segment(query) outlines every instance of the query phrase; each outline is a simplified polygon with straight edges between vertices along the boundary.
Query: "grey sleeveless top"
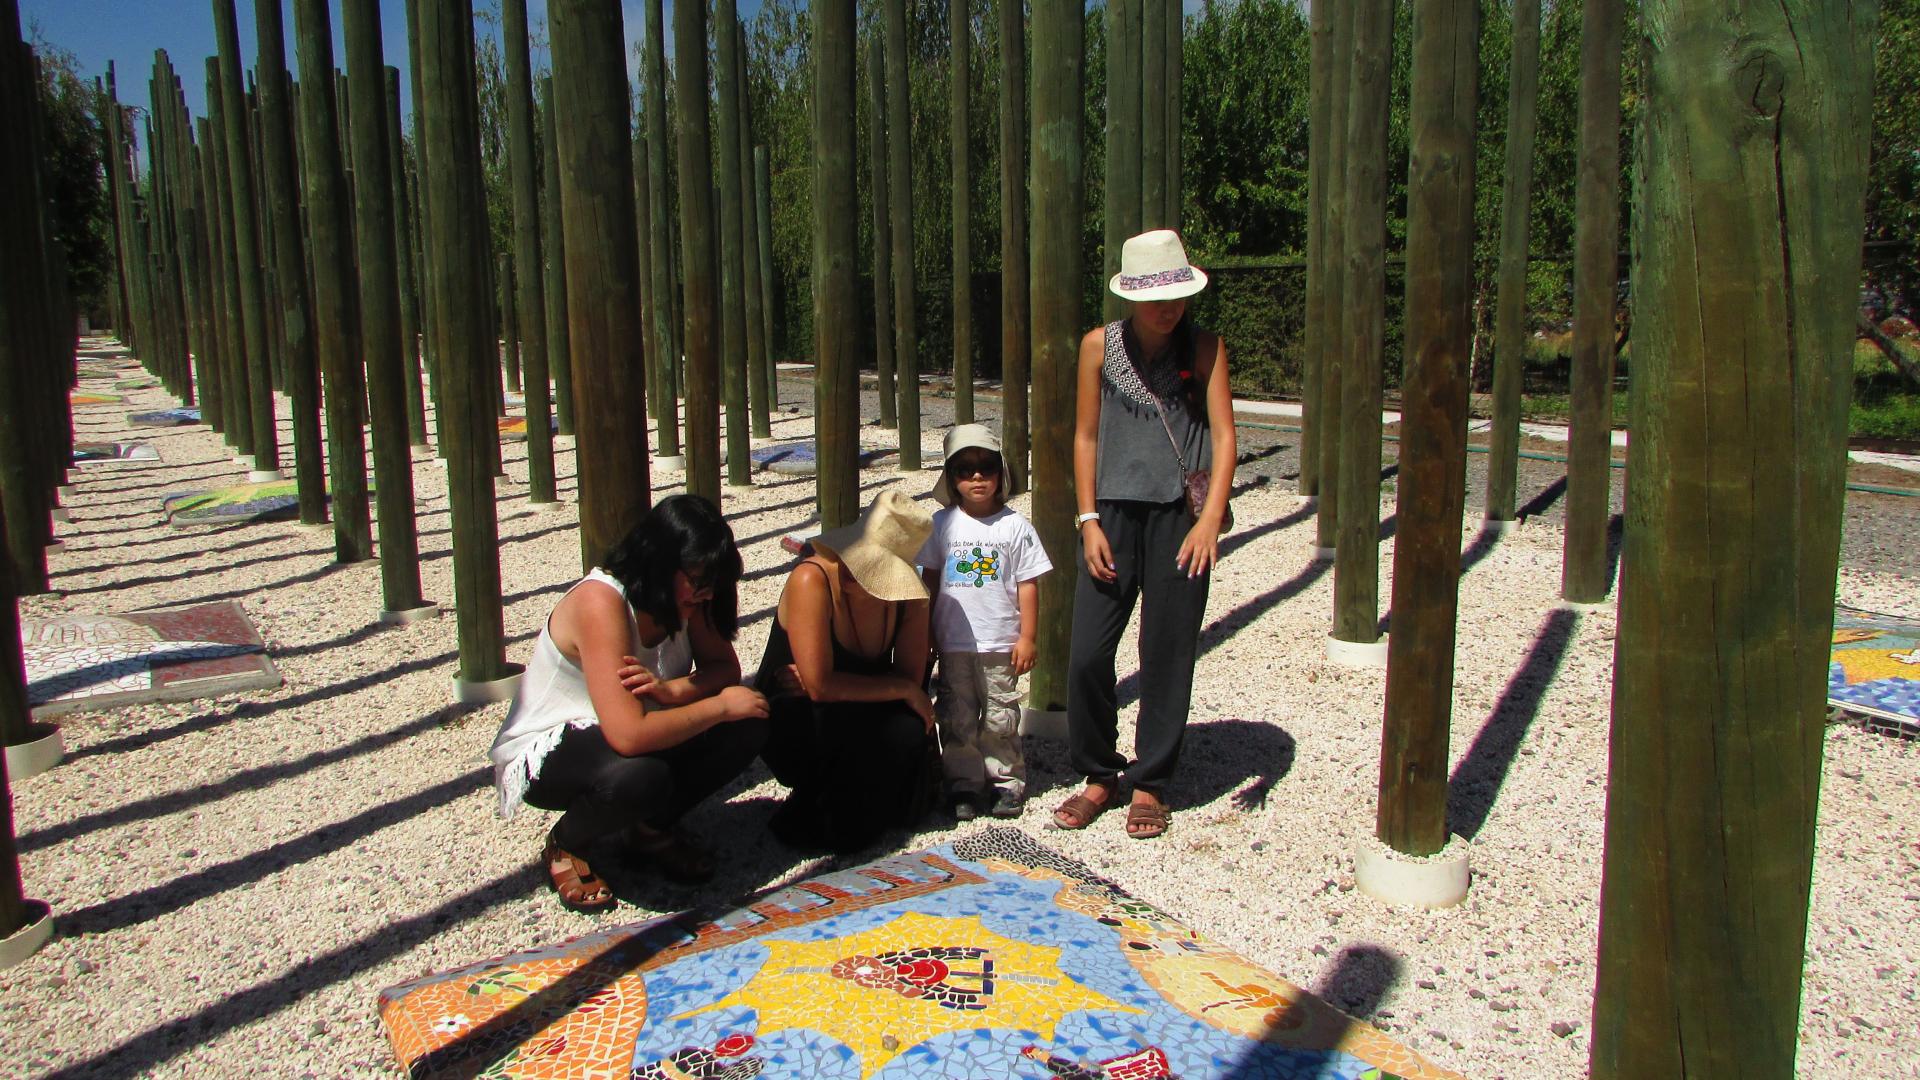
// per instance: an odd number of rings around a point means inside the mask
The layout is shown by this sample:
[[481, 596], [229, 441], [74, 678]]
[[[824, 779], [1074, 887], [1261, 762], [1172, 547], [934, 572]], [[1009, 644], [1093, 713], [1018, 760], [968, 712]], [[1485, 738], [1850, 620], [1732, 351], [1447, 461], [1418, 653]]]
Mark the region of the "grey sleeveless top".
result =
[[1105, 326], [1096, 471], [1096, 499], [1103, 501], [1135, 501], [1165, 503], [1185, 498], [1182, 466], [1153, 403], [1157, 397], [1189, 471], [1211, 467], [1211, 433], [1204, 419], [1189, 408], [1186, 384], [1193, 374], [1183, 378], [1171, 349], [1149, 364], [1141, 362], [1139, 345], [1126, 319]]

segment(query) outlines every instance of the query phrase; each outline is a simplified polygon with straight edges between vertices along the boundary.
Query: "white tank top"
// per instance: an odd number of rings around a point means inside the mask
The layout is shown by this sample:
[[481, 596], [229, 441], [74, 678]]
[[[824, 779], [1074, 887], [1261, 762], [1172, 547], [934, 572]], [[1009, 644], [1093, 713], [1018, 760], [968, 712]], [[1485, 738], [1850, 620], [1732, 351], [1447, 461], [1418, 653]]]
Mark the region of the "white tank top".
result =
[[[541, 764], [568, 728], [585, 728], [599, 725], [580, 666], [560, 651], [551, 636], [551, 615], [537, 639], [517, 695], [490, 750], [500, 801], [499, 816], [511, 818], [523, 799], [528, 783], [539, 774]], [[629, 653], [662, 680], [684, 677], [694, 669], [691, 649], [685, 628], [649, 648], [643, 646], [629, 605]], [[567, 592], [594, 581], [613, 589], [625, 600], [623, 583], [596, 567]]]

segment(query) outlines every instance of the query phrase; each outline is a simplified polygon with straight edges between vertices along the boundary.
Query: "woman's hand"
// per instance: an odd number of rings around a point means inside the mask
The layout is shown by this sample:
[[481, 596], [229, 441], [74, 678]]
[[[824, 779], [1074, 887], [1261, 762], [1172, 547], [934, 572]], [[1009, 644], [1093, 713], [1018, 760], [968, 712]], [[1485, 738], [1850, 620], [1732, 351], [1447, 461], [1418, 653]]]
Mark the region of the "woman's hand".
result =
[[1196, 521], [1186, 536], [1176, 557], [1176, 564], [1191, 579], [1203, 575], [1218, 562], [1219, 556], [1218, 548], [1219, 526], [1217, 522], [1210, 522], [1203, 518]]
[[655, 693], [660, 684], [653, 672], [641, 664], [637, 658], [630, 656], [622, 656], [622, 665], [617, 672], [624, 689], [637, 700], [644, 700]]
[[797, 664], [788, 664], [776, 671], [774, 675], [774, 685], [776, 696], [785, 697], [797, 696], [802, 697], [809, 696]]
[[919, 687], [915, 685], [904, 698], [907, 705], [922, 719], [928, 734], [933, 733], [936, 723], [933, 705], [927, 693]]
[[761, 693], [747, 686], [735, 685], [723, 689], [716, 697], [722, 711], [722, 722], [727, 722], [757, 718], [765, 718], [770, 714], [767, 700]]
[[1110, 546], [1098, 520], [1089, 520], [1082, 525], [1080, 533], [1084, 560], [1089, 574], [1097, 581], [1110, 583], [1118, 579]]

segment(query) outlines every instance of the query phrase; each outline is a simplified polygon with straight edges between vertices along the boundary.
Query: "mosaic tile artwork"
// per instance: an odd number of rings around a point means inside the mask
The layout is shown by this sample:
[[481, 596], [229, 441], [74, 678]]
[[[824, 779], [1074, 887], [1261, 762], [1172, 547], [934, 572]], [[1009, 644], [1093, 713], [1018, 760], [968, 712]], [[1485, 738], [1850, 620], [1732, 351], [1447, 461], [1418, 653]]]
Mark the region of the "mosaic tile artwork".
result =
[[156, 448], [149, 443], [127, 442], [75, 442], [73, 450], [73, 462], [77, 465], [86, 465], [137, 462], [157, 462], [161, 458]]
[[76, 371], [78, 377], [95, 379], [116, 378], [136, 369], [138, 365], [126, 362], [114, 362], [107, 358], [96, 358], [77, 364]]
[[127, 379], [115, 382], [113, 388], [120, 391], [130, 391], [157, 388], [162, 384], [159, 379], [150, 377]]
[[94, 405], [117, 404], [123, 403], [125, 399], [122, 395], [94, 392], [76, 392], [71, 395], [71, 404], [76, 405]]
[[400, 1065], [415, 1080], [445, 1077], [747, 1080], [754, 1077], [1133, 1080], [1458, 1078], [1384, 1035], [1186, 927], [1014, 829], [992, 828], [946, 845], [808, 879], [716, 916], [688, 913], [601, 930], [563, 943], [405, 982], [380, 993], [378, 1011]]
[[[767, 471], [790, 475], [814, 475], [817, 466], [815, 445], [811, 439], [763, 446], [752, 450], [750, 455], [754, 471]], [[864, 469], [896, 453], [892, 450], [879, 449], [862, 451], [859, 456], [859, 466]]]
[[22, 632], [28, 696], [35, 715], [43, 716], [160, 700], [187, 700], [246, 689], [277, 687], [281, 681], [254, 626], [237, 603], [219, 602], [169, 610], [24, 621]]
[[201, 423], [201, 410], [196, 407], [186, 407], [127, 414], [127, 422], [134, 426], [161, 427], [177, 427]]
[[[525, 441], [528, 437], [527, 421], [525, 417], [511, 416], [498, 419], [499, 436], [503, 441], [512, 442]], [[556, 418], [549, 417], [549, 430], [557, 433], [558, 427]]]
[[1846, 710], [1920, 727], [1920, 622], [1837, 607], [1835, 612], [1832, 651], [1829, 672], [1829, 704]]

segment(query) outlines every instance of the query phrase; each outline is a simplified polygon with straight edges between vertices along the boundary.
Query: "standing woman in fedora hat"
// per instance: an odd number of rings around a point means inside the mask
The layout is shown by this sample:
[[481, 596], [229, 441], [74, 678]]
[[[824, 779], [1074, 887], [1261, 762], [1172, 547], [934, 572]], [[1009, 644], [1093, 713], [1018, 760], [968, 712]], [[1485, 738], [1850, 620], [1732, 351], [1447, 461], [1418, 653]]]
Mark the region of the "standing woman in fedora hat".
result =
[[[1070, 760], [1088, 783], [1055, 811], [1056, 825], [1083, 829], [1118, 801], [1123, 780], [1133, 788], [1126, 824], [1127, 835], [1145, 840], [1163, 834], [1171, 821], [1164, 794], [1175, 768], [1186, 725], [1210, 571], [1217, 562], [1236, 455], [1226, 349], [1217, 336], [1193, 326], [1186, 300], [1206, 287], [1207, 276], [1189, 263], [1178, 233], [1160, 229], [1127, 239], [1110, 291], [1132, 303], [1129, 316], [1086, 333], [1079, 352], [1074, 467], [1083, 568], [1076, 588], [1068, 678]], [[1140, 697], [1133, 761], [1117, 750], [1116, 650], [1138, 600], [1143, 608], [1140, 641]], [[1201, 484], [1207, 489], [1202, 499], [1188, 495]]]
[[777, 779], [792, 791], [769, 825], [779, 839], [793, 847], [849, 852], [865, 847], [889, 828], [908, 825], [922, 807], [934, 711], [925, 687], [930, 644], [928, 594], [913, 562], [933, 529], [930, 512], [895, 491], [880, 494], [857, 523], [814, 538], [811, 555], [789, 573], [757, 679], [771, 702], [771, 734], [761, 755]]

